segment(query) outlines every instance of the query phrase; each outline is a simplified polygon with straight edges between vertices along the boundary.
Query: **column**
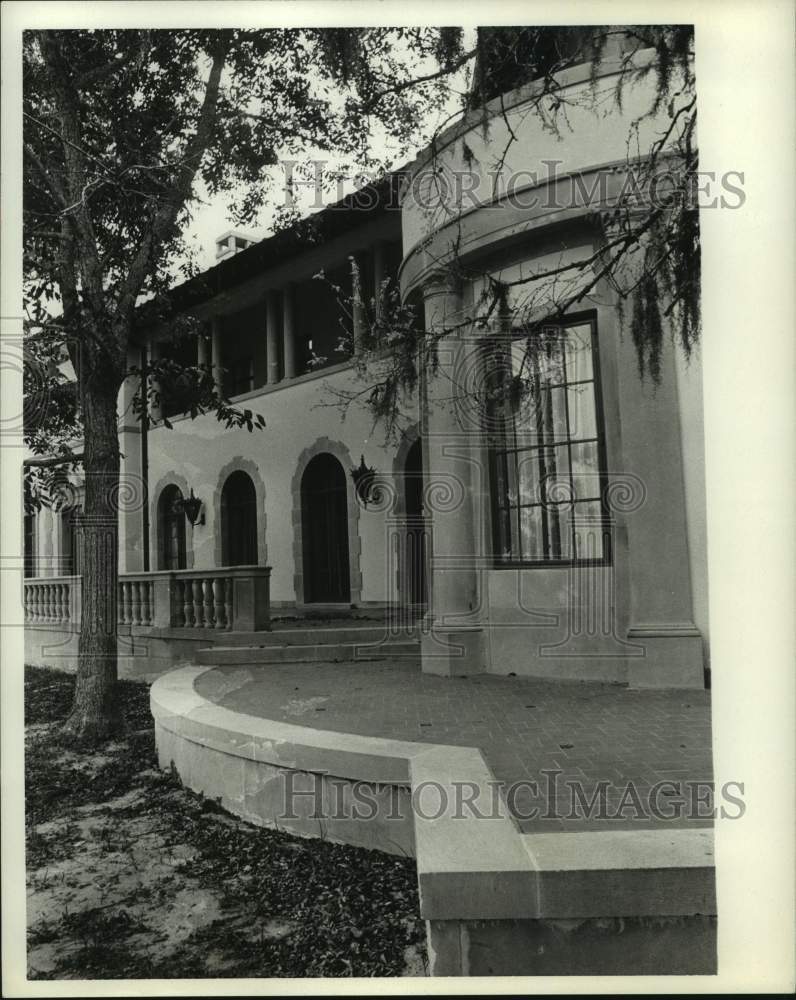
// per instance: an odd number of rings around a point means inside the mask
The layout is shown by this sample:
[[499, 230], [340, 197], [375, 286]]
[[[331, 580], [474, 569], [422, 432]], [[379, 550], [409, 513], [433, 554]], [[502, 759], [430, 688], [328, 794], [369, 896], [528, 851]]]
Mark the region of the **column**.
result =
[[280, 381], [279, 351], [278, 308], [277, 292], [272, 290], [267, 293], [266, 313], [267, 335], [267, 384], [271, 385]]
[[[160, 423], [162, 416], [162, 409], [160, 397], [160, 386], [158, 380], [150, 375], [149, 382], [153, 395], [149, 395], [149, 412], [150, 420], [154, 423]], [[150, 341], [148, 347], [148, 360], [150, 365], [155, 364], [159, 357], [158, 347], [156, 342]]]
[[[437, 373], [426, 377], [421, 398], [421, 412], [427, 523], [431, 530], [431, 551], [429, 563], [429, 630], [425, 630], [422, 641], [422, 668], [424, 672], [451, 676], [478, 673], [485, 669], [483, 634], [478, 617], [478, 585], [476, 561], [476, 535], [472, 494], [470, 454], [473, 429], [460, 423], [455, 402], [459, 363], [463, 360], [466, 347], [462, 332], [442, 333], [437, 345], [439, 364]], [[462, 319], [462, 304], [459, 292], [444, 276], [424, 288], [425, 327], [429, 333], [447, 330]]]
[[382, 309], [382, 284], [386, 277], [386, 261], [385, 246], [383, 242], [379, 241], [374, 245], [373, 251], [374, 297], [376, 318], [380, 317]]
[[[352, 318], [353, 354], [361, 353], [366, 327], [366, 322], [364, 305], [362, 301], [363, 292], [362, 283], [362, 258], [360, 254], [355, 254], [352, 263], [351, 273], [352, 281]], [[358, 281], [356, 273], [358, 269], [359, 275]]]
[[211, 346], [207, 338], [203, 332], [200, 332], [197, 339], [197, 363], [200, 367], [209, 365], [211, 362]]
[[211, 359], [215, 388], [219, 396], [223, 396], [223, 372], [221, 330], [221, 317], [215, 316], [211, 322]]
[[293, 286], [289, 284], [283, 289], [283, 349], [284, 379], [294, 378], [296, 374], [295, 339], [294, 332], [294, 291]]
[[[146, 502], [146, 491], [143, 475], [141, 444], [142, 425], [141, 414], [135, 414], [134, 399], [140, 388], [140, 375], [130, 375], [123, 381], [119, 398], [119, 445], [122, 456], [120, 462], [119, 551], [119, 569], [121, 573], [142, 571], [144, 564], [143, 541], [143, 509]], [[131, 348], [128, 352], [128, 368], [134, 367], [140, 360], [140, 351]]]
[[627, 558], [629, 581], [629, 617], [628, 638], [643, 647], [643, 655], [629, 659], [629, 680], [631, 687], [704, 687], [704, 656], [702, 636], [694, 621], [683, 466], [680, 405], [673, 344], [665, 342], [661, 365], [661, 383], [656, 387], [639, 379], [633, 345], [616, 338], [618, 362], [618, 398], [622, 437], [622, 462], [635, 478], [638, 497], [626, 505], [623, 517], [627, 540]]

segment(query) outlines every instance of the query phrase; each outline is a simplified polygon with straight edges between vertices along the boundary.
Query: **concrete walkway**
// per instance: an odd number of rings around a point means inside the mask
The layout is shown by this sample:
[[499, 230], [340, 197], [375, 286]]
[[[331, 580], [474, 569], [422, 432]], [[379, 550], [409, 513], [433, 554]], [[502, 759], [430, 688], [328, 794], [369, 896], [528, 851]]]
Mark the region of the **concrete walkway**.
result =
[[[379, 662], [274, 664], [258, 667], [226, 666], [206, 673], [196, 682], [199, 695], [240, 713], [313, 728], [394, 739], [479, 747], [501, 788], [522, 832], [634, 829], [712, 825], [710, 695], [704, 691], [634, 691], [611, 685], [570, 682], [551, 683], [511, 677], [481, 676], [448, 679], [422, 674], [415, 658]], [[594, 797], [602, 782], [602, 794]]]

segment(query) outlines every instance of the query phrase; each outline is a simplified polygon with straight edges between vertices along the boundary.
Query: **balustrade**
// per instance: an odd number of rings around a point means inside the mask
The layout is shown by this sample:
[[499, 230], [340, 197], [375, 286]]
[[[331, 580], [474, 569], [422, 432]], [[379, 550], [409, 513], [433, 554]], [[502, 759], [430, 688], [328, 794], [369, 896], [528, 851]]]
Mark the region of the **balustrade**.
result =
[[[240, 566], [208, 570], [166, 571], [120, 575], [118, 582], [118, 624], [136, 628], [195, 629], [252, 631], [270, 628], [270, 567]], [[25, 623], [30, 624], [66, 625], [79, 626], [81, 618], [81, 576], [25, 579], [24, 584]]]
[[77, 576], [45, 578], [29, 578], [24, 581], [24, 610], [25, 622], [29, 624], [65, 624], [80, 621], [80, 590], [81, 578]]

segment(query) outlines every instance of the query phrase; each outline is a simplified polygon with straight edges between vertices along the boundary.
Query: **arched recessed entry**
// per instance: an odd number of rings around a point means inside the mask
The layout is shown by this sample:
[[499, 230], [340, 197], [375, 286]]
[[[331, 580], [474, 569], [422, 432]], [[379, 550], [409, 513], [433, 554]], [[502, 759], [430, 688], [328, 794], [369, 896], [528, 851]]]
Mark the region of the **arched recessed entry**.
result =
[[170, 484], [162, 490], [158, 502], [159, 551], [158, 568], [162, 570], [178, 570], [186, 568], [186, 520], [182, 505], [183, 495], [177, 484]]
[[227, 566], [250, 565], [258, 565], [257, 522], [257, 503], [254, 483], [247, 473], [239, 470], [231, 473], [224, 483], [221, 498], [222, 565]]
[[404, 469], [404, 496], [406, 523], [404, 559], [405, 588], [404, 599], [411, 605], [421, 605], [427, 603], [426, 558], [426, 531], [423, 508], [423, 498], [424, 488], [421, 439], [419, 437], [412, 445], [407, 454]]
[[307, 465], [301, 480], [301, 504], [304, 589], [304, 600], [308, 603], [347, 603], [351, 601], [346, 474], [339, 460], [328, 452], [314, 457]]

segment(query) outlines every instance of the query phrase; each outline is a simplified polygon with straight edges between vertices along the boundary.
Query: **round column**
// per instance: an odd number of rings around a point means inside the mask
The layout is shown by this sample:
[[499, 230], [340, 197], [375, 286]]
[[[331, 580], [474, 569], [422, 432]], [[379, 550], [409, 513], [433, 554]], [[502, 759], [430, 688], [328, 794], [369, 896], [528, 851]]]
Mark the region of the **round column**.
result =
[[443, 276], [426, 284], [423, 291], [425, 328], [430, 337], [436, 337], [438, 364], [436, 372], [424, 376], [421, 398], [421, 425], [422, 429], [426, 511], [431, 530], [431, 551], [429, 561], [429, 632], [423, 636], [422, 661], [424, 672], [451, 675], [478, 673], [484, 670], [483, 636], [479, 620], [477, 544], [472, 496], [471, 452], [479, 443], [473, 440], [474, 429], [462, 424], [458, 417], [459, 373], [466, 349], [464, 315], [460, 293], [454, 284]]

